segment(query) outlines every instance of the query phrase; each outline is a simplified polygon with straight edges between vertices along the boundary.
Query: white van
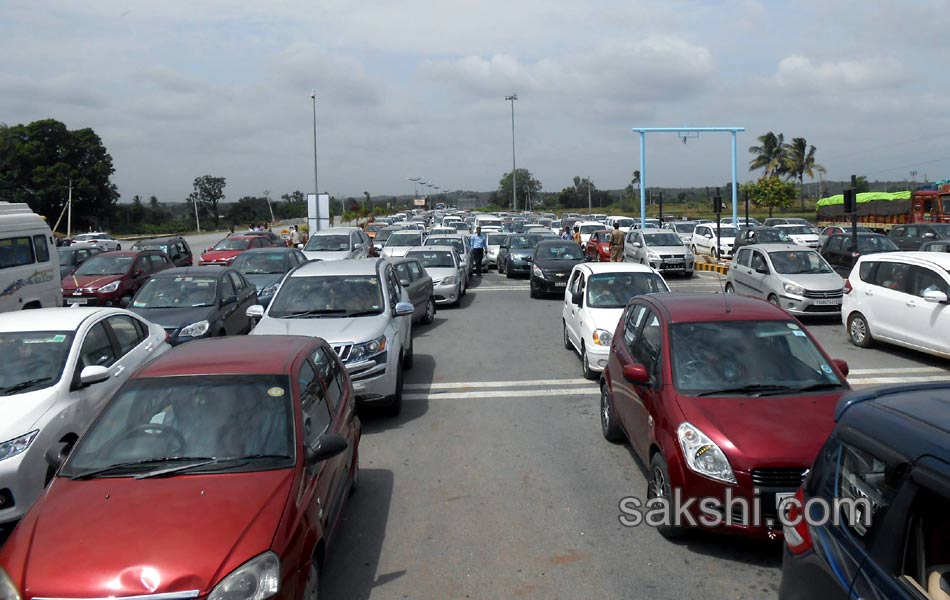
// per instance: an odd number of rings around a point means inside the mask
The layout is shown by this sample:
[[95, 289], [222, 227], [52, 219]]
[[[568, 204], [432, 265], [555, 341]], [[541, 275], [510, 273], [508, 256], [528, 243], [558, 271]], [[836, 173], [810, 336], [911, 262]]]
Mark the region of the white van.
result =
[[493, 215], [478, 215], [475, 219], [475, 226], [478, 227], [492, 226], [496, 227], [503, 228], [503, 221], [499, 218]]
[[37, 308], [58, 307], [63, 303], [61, 288], [59, 260], [51, 230], [44, 219], [32, 211], [27, 204], [0, 202], [0, 312]]

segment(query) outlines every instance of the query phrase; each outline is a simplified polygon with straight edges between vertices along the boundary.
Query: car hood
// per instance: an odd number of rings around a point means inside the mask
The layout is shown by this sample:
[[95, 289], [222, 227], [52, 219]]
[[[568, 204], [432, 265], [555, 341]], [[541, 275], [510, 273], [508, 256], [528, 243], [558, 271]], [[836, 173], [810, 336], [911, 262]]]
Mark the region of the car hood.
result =
[[819, 239], [819, 236], [814, 234], [788, 234], [790, 238], [794, 241], [798, 243], [817, 243]]
[[451, 276], [457, 276], [459, 271], [455, 268], [442, 267], [434, 268], [430, 267], [425, 269], [426, 272], [434, 282], [443, 280], [445, 278]]
[[246, 274], [244, 275], [247, 280], [254, 284], [258, 292], [281, 281], [284, 276], [283, 272], [274, 274]]
[[624, 310], [624, 308], [611, 308], [607, 309], [587, 308], [590, 317], [593, 329], [601, 329], [607, 331], [613, 335]]
[[805, 394], [800, 396], [726, 397], [679, 397], [678, 401], [685, 418], [717, 443], [727, 456], [733, 469], [743, 471], [764, 467], [795, 467], [812, 465], [820, 449], [835, 426], [834, 418], [835, 406], [841, 394]]
[[535, 259], [533, 264], [546, 271], [560, 273], [566, 273], [571, 271], [573, 267], [584, 261], [562, 260]]
[[383, 256], [388, 256], [401, 257], [405, 256], [410, 249], [417, 246], [384, 246], [382, 250]]
[[324, 261], [343, 260], [348, 258], [350, 254], [350, 250], [340, 251], [318, 251], [304, 250], [303, 253], [308, 260], [318, 259]]
[[29, 596], [56, 598], [101, 598], [200, 590], [202, 597], [229, 571], [269, 548], [291, 491], [293, 469], [245, 473], [178, 476], [140, 480], [121, 478], [76, 481], [57, 477], [35, 508], [37, 518], [27, 521], [33, 530], [20, 538], [28, 542], [23, 588]]
[[808, 290], [819, 291], [836, 291], [841, 290], [844, 286], [844, 280], [837, 273], [812, 274], [795, 274], [779, 275], [784, 279], [799, 285]]
[[5, 441], [16, 438], [33, 430], [40, 419], [55, 403], [57, 395], [58, 384], [52, 387], [6, 396], [0, 396], [0, 439]]
[[204, 253], [201, 255], [200, 260], [207, 261], [230, 260], [240, 254], [243, 250], [213, 250]]
[[389, 317], [387, 313], [381, 315], [347, 318], [332, 318], [292, 319], [274, 318], [266, 316], [255, 326], [251, 333], [253, 335], [300, 335], [324, 338], [329, 344], [346, 343], [360, 343], [374, 339], [382, 335]]
[[61, 287], [65, 290], [70, 290], [80, 288], [98, 288], [121, 279], [125, 276], [121, 274], [119, 275], [69, 275], [63, 279]]
[[674, 246], [648, 246], [647, 249], [657, 254], [678, 254], [685, 255], [687, 251], [686, 246], [679, 245]]
[[213, 318], [215, 307], [211, 306], [203, 307], [163, 308], [140, 308], [130, 307], [131, 311], [156, 324], [165, 329], [172, 329], [176, 330], [182, 327], [199, 321]]

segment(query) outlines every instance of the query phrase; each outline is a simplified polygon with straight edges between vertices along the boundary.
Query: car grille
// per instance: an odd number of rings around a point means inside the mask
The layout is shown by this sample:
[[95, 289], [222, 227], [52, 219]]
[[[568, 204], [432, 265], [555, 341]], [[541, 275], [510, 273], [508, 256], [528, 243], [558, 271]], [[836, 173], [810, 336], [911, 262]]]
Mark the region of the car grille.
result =
[[802, 483], [804, 476], [807, 471], [807, 467], [801, 467], [799, 468], [778, 468], [752, 469], [751, 474], [753, 483], [756, 487], [765, 488], [786, 488], [797, 489]]
[[806, 290], [804, 292], [804, 297], [817, 299], [840, 298], [843, 296], [843, 290], [839, 289], [837, 290], [822, 291]]
[[804, 308], [804, 312], [822, 313], [835, 312], [840, 312], [842, 308], [841, 304], [835, 304], [833, 305], [811, 305]]
[[334, 351], [335, 351], [340, 359], [345, 362], [348, 359], [353, 346], [352, 344], [345, 344], [341, 345], [337, 345], [333, 346]]

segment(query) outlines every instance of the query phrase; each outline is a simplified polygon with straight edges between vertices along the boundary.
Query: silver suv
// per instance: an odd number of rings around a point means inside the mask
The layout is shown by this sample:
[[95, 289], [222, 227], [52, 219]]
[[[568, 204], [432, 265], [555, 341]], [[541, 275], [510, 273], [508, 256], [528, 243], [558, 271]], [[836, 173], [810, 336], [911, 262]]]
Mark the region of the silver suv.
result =
[[290, 272], [284, 279], [277, 293], [266, 309], [257, 304], [247, 310], [248, 316], [260, 319], [250, 335], [303, 335], [323, 338], [334, 348], [347, 369], [358, 403], [385, 403], [388, 412], [395, 416], [401, 409], [403, 390], [403, 370], [412, 368], [413, 361], [411, 322], [414, 309], [406, 291], [400, 284], [392, 265], [383, 258], [305, 263]]

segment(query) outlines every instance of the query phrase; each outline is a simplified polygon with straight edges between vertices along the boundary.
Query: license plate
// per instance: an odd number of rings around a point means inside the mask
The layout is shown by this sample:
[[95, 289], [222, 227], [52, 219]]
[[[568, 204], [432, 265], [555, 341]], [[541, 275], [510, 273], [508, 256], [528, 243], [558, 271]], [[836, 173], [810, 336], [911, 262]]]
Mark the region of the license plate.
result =
[[685, 264], [686, 263], [679, 261], [681, 262], [666, 262], [665, 261], [664, 266], [672, 268], [684, 268]]
[[84, 305], [88, 303], [87, 299], [83, 298], [66, 298], [65, 300], [67, 304], [72, 305]]
[[566, 287], [566, 283], [568, 282], [555, 282], [555, 287]]
[[833, 298], [831, 299], [816, 299], [814, 302], [815, 305], [836, 305], [841, 304], [841, 299]]
[[795, 492], [784, 492], [782, 493], [776, 493], [775, 496], [776, 507], [778, 510], [779, 514], [782, 514], [782, 503], [795, 496]]

